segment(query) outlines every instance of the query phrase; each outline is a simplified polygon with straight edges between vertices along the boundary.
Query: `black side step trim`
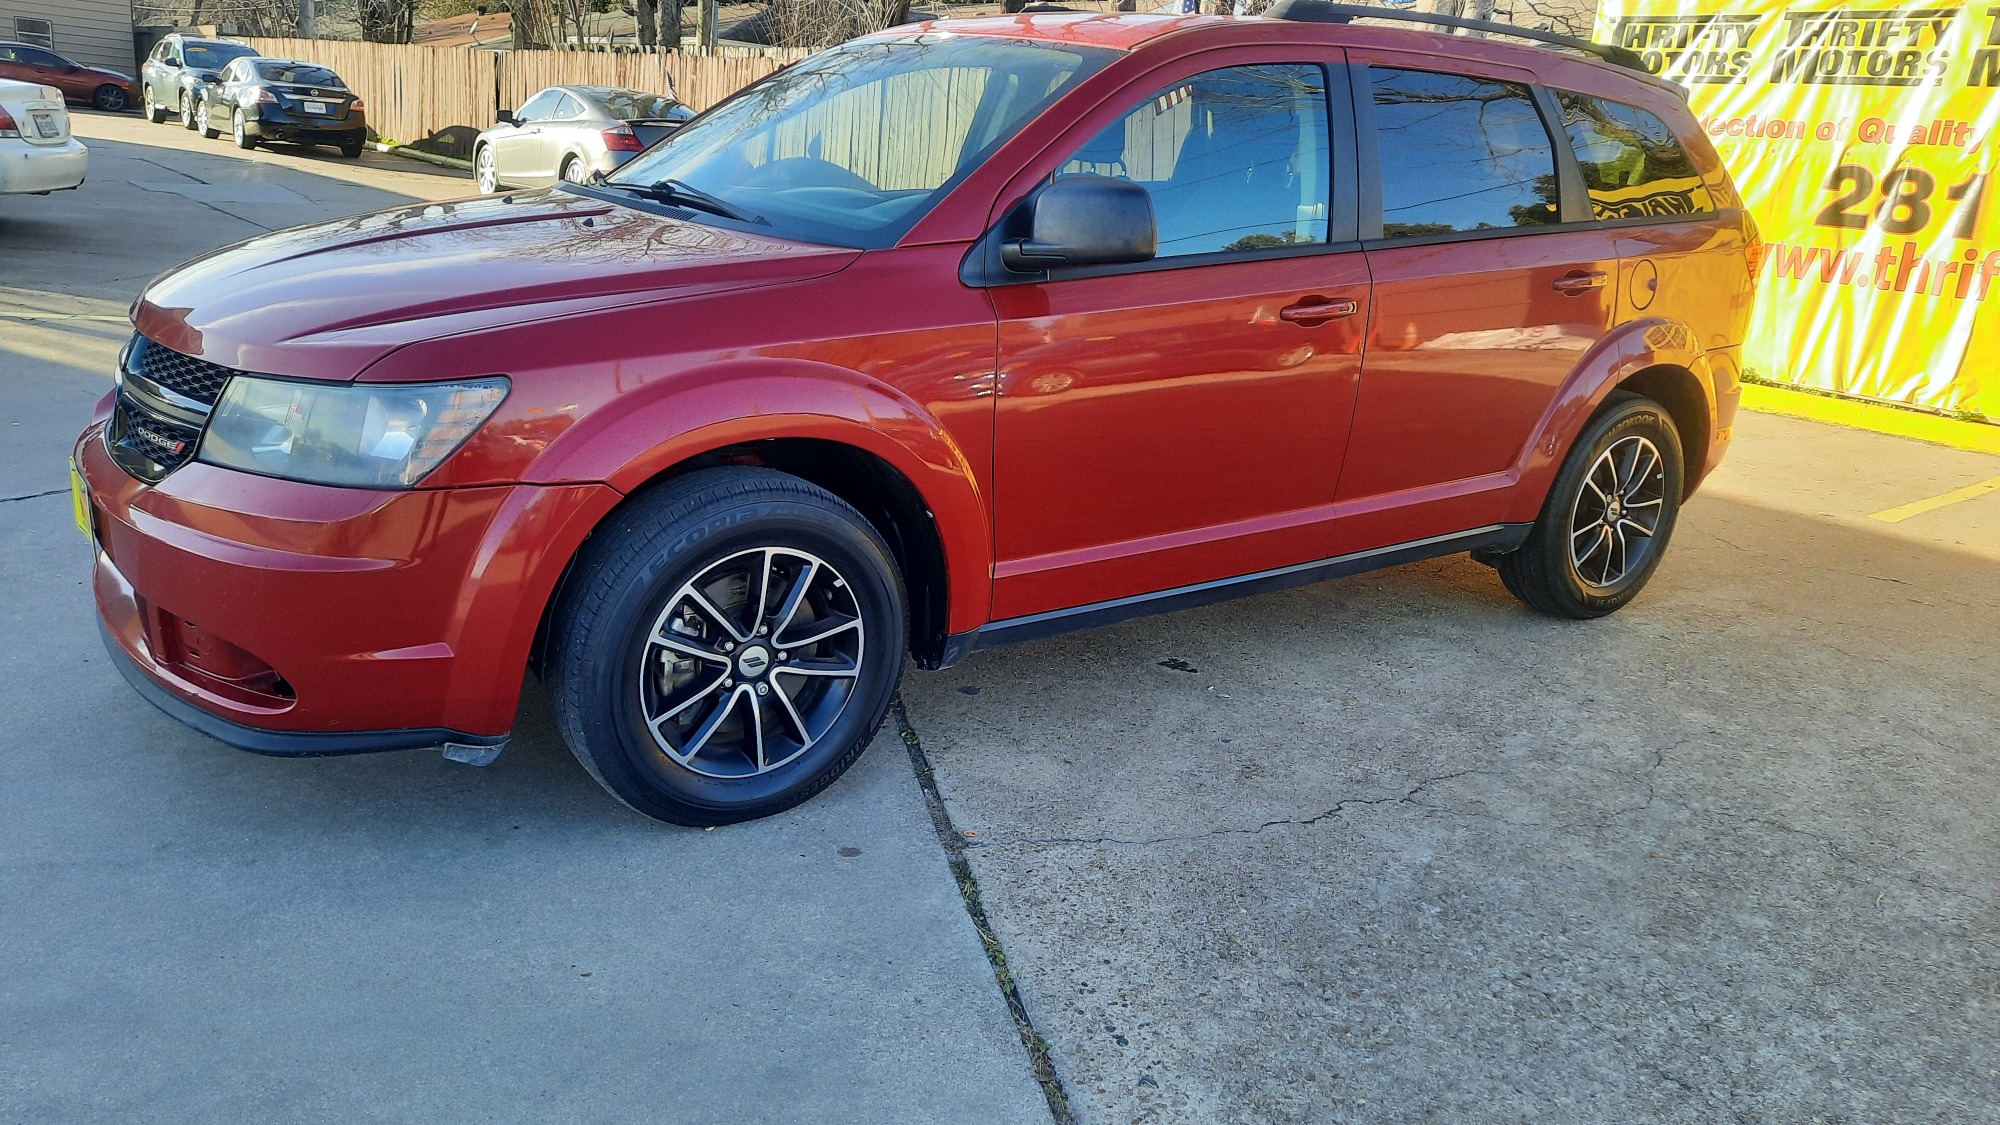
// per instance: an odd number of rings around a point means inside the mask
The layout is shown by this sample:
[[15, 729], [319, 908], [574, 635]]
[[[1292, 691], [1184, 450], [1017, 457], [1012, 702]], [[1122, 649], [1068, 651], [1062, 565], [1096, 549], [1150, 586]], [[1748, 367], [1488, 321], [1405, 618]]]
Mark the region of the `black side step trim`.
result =
[[948, 637], [942, 667], [947, 667], [978, 651], [1126, 621], [1377, 570], [1405, 563], [1470, 551], [1509, 552], [1521, 546], [1533, 524], [1508, 522], [1235, 577], [994, 622], [973, 631]]

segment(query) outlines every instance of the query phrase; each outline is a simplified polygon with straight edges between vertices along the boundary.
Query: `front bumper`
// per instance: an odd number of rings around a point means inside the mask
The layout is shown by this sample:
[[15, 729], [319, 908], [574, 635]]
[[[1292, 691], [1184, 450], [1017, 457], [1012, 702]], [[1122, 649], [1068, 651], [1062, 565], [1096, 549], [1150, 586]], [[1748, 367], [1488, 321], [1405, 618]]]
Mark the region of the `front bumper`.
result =
[[80, 141], [72, 138], [60, 145], [34, 145], [14, 140], [0, 141], [0, 194], [42, 193], [75, 188], [83, 184], [88, 168], [88, 151]]
[[92, 585], [105, 641], [122, 673], [160, 709], [223, 742], [260, 753], [311, 756], [445, 745], [492, 747], [505, 743], [541, 612], [575, 543], [619, 497], [602, 485], [510, 486], [392, 492], [297, 484], [191, 463], [153, 486], [132, 478], [110, 460], [99, 423], [86, 430], [74, 449], [97, 551]]

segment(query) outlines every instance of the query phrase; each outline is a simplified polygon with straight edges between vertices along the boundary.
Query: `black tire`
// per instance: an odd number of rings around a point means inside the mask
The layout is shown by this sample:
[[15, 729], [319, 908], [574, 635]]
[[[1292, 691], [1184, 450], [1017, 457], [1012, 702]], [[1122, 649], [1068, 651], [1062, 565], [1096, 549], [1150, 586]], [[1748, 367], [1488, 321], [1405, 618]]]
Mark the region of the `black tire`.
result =
[[347, 159], [357, 159], [361, 156], [364, 149], [364, 141], [358, 140], [344, 143], [338, 146], [340, 154]]
[[[906, 598], [892, 556], [879, 534], [856, 510], [830, 493], [796, 477], [760, 468], [730, 467], [698, 471], [637, 495], [592, 534], [568, 578], [549, 627], [547, 671], [558, 728], [581, 763], [615, 797], [644, 816], [686, 826], [720, 825], [772, 815], [801, 803], [827, 787], [855, 762], [880, 727], [900, 679], [907, 638]], [[703, 582], [752, 557], [764, 560], [759, 592]], [[816, 595], [780, 601], [808, 607], [804, 625], [772, 604], [773, 589]], [[786, 672], [788, 667], [830, 668], [843, 662], [852, 667], [835, 678]], [[809, 643], [798, 631], [837, 625], [835, 639]], [[764, 766], [766, 730], [771, 744], [791, 755]], [[801, 560], [789, 576], [773, 568], [772, 558]], [[827, 646], [851, 646], [852, 652], [823, 662]], [[682, 643], [698, 646], [707, 658], [679, 657]], [[717, 615], [727, 617], [742, 646], [732, 643]], [[763, 632], [751, 620], [779, 622]], [[785, 727], [780, 702], [796, 721]], [[671, 631], [675, 652], [660, 643]]]
[[193, 132], [198, 126], [198, 121], [195, 114], [197, 99], [187, 92], [183, 91], [180, 98], [179, 107], [179, 117], [182, 127]]
[[146, 95], [145, 115], [150, 123], [155, 124], [163, 123], [167, 118], [169, 111], [167, 107], [153, 104], [150, 99], [150, 91]]
[[256, 148], [260, 139], [248, 133], [244, 126], [244, 120], [242, 112], [240, 108], [232, 112], [232, 140], [240, 150], [250, 150]]
[[[1628, 604], [1645, 587], [1664, 554], [1676, 523], [1684, 484], [1683, 450], [1670, 416], [1657, 402], [1628, 392], [1615, 392], [1585, 427], [1559, 471], [1530, 534], [1521, 548], [1492, 560], [1508, 591], [1532, 608], [1554, 616], [1581, 620], [1603, 616]], [[1620, 495], [1617, 503], [1596, 499], [1617, 476], [1627, 450], [1635, 452], [1630, 484], [1610, 490]], [[1657, 500], [1658, 514], [1649, 534], [1639, 535], [1647, 509]], [[1646, 470], [1644, 458], [1648, 450], [1657, 455], [1657, 467]], [[1592, 551], [1579, 562], [1571, 548]], [[1599, 464], [1615, 448], [1610, 461]]]
[[116, 86], [107, 84], [99, 87], [93, 93], [92, 103], [95, 108], [108, 112], [123, 112], [129, 105], [129, 98], [124, 90]]
[[198, 122], [198, 131], [203, 138], [212, 140], [220, 136], [220, 131], [214, 127], [212, 119], [213, 109], [204, 97], [197, 104]]

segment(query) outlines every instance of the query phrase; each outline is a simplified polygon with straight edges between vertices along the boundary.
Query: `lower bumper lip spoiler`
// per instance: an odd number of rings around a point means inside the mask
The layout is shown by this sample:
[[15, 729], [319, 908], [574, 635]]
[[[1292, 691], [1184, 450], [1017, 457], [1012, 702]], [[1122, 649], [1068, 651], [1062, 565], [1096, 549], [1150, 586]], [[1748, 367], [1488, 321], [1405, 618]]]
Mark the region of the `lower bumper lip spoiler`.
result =
[[254, 727], [212, 714], [172, 694], [146, 674], [100, 620], [99, 633], [115, 667], [141, 696], [172, 718], [205, 735], [233, 747], [266, 756], [306, 758], [417, 749], [443, 749], [451, 759], [481, 765], [490, 763], [506, 745], [512, 735], [474, 735], [438, 727], [348, 732], [313, 732], [277, 731]]

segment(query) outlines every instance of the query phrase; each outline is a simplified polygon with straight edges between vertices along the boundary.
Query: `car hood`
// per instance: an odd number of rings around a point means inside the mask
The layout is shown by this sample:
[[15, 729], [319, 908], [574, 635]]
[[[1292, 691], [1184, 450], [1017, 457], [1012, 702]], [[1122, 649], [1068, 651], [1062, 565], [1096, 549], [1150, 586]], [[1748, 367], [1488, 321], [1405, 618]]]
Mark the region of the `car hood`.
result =
[[416, 341], [608, 307], [801, 280], [836, 272], [860, 252], [734, 232], [643, 211], [569, 191], [553, 190], [409, 206], [277, 232], [210, 253], [164, 274], [143, 292], [132, 314], [138, 330], [159, 344], [229, 368], [305, 378], [350, 379], [393, 350]]

